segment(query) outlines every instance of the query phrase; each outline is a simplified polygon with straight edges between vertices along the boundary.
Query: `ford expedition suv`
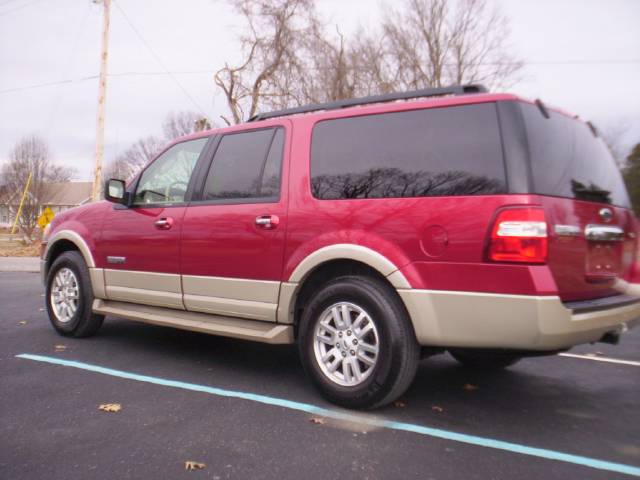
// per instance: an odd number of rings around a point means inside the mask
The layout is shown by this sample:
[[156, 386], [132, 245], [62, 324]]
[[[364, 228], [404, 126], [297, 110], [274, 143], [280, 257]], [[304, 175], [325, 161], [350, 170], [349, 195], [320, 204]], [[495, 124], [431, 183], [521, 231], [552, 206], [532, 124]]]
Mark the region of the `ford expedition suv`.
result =
[[54, 328], [63, 335], [81, 338], [96, 333], [107, 315], [158, 325], [275, 344], [297, 343], [304, 368], [319, 391], [331, 401], [350, 408], [372, 408], [393, 401], [411, 385], [420, 357], [447, 351], [467, 367], [505, 368], [525, 356], [552, 354], [586, 342], [613, 341], [640, 318], [640, 298], [633, 295], [640, 281], [638, 226], [617, 167], [595, 128], [568, 113], [509, 94], [492, 94], [480, 86], [468, 85], [347, 100], [262, 114], [241, 125], [198, 133], [175, 141], [127, 184], [114, 178], [106, 183], [105, 200], [58, 214], [46, 233], [42, 259], [47, 311]]

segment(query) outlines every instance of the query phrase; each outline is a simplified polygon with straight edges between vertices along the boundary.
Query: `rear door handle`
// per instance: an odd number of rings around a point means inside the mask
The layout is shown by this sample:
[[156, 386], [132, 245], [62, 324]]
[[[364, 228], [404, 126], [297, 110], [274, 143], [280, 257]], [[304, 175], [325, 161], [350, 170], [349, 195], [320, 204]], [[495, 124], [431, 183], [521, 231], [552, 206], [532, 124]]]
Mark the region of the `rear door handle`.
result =
[[279, 217], [276, 215], [262, 215], [255, 218], [255, 224], [259, 227], [265, 229], [273, 229], [277, 227], [279, 223]]
[[154, 224], [157, 229], [163, 230], [167, 230], [171, 228], [173, 224], [174, 220], [170, 217], [165, 217], [167, 218], [161, 218], [157, 220], [156, 220]]
[[615, 242], [624, 240], [624, 231], [622, 228], [615, 226], [589, 224], [585, 228], [585, 239], [592, 241]]

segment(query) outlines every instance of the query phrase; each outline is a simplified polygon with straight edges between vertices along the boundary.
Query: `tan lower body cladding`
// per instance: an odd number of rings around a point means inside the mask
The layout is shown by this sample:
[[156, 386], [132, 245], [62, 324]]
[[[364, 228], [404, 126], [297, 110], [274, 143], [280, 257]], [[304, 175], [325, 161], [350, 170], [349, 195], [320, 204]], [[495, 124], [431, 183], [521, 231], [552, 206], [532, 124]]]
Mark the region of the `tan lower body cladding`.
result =
[[106, 300], [96, 299], [93, 305], [93, 311], [99, 314], [115, 316], [145, 323], [222, 336], [255, 341], [272, 344], [289, 344], [294, 342], [293, 327], [289, 325], [279, 325], [274, 323], [249, 320], [194, 312], [180, 311], [171, 309]]
[[638, 324], [640, 317], [640, 300], [635, 304], [578, 314], [565, 307], [559, 297], [490, 294], [484, 293], [416, 290], [398, 290], [409, 312], [419, 343], [423, 345], [453, 347], [482, 348], [503, 348], [542, 351], [558, 350], [580, 344], [598, 341], [607, 332], [624, 330]]
[[[212, 277], [182, 276], [178, 275], [90, 268], [95, 298], [107, 300], [99, 304], [100, 312], [135, 320], [222, 335], [274, 343], [286, 343], [293, 341], [292, 310], [298, 284]], [[621, 331], [638, 323], [640, 316], [640, 303], [587, 313], [575, 314], [564, 306], [558, 297], [490, 294], [484, 293], [404, 289], [399, 288], [398, 292], [408, 311], [419, 343], [426, 346], [482, 348], [507, 348], [527, 350], [550, 351], [599, 340], [606, 332]], [[271, 331], [278, 326], [285, 330]]]
[[196, 276], [182, 276], [174, 274], [107, 269], [90, 269], [95, 298], [147, 305], [227, 316], [253, 319], [263, 321], [275, 322], [278, 303], [280, 283], [276, 282]]

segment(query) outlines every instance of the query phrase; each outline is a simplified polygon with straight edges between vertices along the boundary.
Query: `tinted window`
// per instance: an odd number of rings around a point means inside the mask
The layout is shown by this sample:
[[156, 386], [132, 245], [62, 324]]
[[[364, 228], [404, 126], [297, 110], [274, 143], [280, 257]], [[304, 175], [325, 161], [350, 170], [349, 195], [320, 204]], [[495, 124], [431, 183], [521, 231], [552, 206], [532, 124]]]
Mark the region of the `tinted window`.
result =
[[407, 197], [494, 194], [506, 192], [505, 172], [495, 105], [491, 103], [465, 106], [390, 113], [331, 120], [319, 123], [314, 129], [312, 143], [311, 170], [313, 196], [324, 199]]
[[534, 192], [541, 194], [559, 196], [624, 206], [629, 206], [629, 199], [620, 173], [608, 149], [602, 140], [594, 135], [585, 123], [556, 112], [549, 111], [550, 119], [545, 118], [536, 106], [522, 104], [528, 139], [533, 176]]
[[157, 204], [180, 203], [184, 202], [187, 189], [193, 170], [200, 154], [208, 139], [207, 137], [176, 144], [167, 150], [150, 164], [142, 174], [136, 190], [134, 204]]
[[281, 128], [260, 130], [226, 135], [222, 138], [214, 156], [211, 168], [206, 180], [203, 196], [204, 200], [278, 197], [280, 186], [280, 175], [284, 137], [284, 132]]

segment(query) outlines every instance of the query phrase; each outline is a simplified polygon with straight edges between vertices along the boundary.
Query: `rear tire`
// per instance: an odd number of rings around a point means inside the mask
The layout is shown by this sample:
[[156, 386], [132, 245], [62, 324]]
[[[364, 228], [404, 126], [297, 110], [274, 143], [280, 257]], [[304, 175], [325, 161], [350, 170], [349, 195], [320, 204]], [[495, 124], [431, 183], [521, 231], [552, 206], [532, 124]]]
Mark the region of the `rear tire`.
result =
[[302, 363], [313, 384], [328, 401], [348, 408], [376, 408], [391, 402], [404, 393], [414, 379], [420, 355], [420, 349], [404, 306], [389, 286], [376, 279], [357, 276], [343, 276], [323, 285], [310, 299], [301, 318], [299, 330], [299, 347]]
[[76, 251], [67, 251], [59, 256], [53, 263], [47, 275], [46, 292], [46, 307], [49, 319], [55, 330], [61, 335], [79, 338], [92, 336], [98, 331], [104, 321], [104, 316], [92, 313], [92, 306], [94, 298], [88, 269], [82, 255]]
[[523, 357], [507, 352], [503, 352], [487, 351], [471, 349], [450, 349], [449, 352], [452, 356], [455, 359], [465, 367], [480, 370], [497, 370], [506, 368], [520, 361]]

